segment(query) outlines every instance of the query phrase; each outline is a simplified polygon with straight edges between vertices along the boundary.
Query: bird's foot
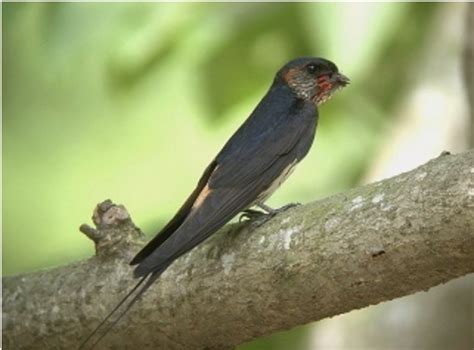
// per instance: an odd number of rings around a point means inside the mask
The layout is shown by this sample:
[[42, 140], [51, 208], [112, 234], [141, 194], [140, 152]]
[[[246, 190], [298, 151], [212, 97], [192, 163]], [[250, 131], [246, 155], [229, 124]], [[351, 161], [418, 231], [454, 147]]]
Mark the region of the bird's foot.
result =
[[274, 216], [287, 210], [291, 208], [296, 207], [301, 205], [301, 203], [290, 203], [279, 208], [275, 209], [272, 208], [262, 203], [257, 205], [268, 213], [268, 215]]
[[239, 218], [239, 222], [246, 221], [250, 221], [258, 226], [260, 226], [264, 223], [278, 214], [283, 212], [291, 208], [301, 205], [301, 203], [290, 203], [286, 205], [276, 209], [274, 209], [262, 203], [256, 205], [264, 211], [260, 211], [252, 209], [248, 209], [243, 211]]
[[246, 221], [258, 222], [267, 217], [269, 215], [266, 213], [261, 211], [250, 209], [248, 209], [243, 211], [239, 218], [239, 222]]

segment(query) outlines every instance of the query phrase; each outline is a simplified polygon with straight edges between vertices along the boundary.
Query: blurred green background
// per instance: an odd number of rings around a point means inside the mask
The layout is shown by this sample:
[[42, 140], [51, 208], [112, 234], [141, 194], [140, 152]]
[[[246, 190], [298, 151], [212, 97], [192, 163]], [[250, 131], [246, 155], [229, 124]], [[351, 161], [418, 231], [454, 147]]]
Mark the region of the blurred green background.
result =
[[[95, 204], [108, 198], [127, 207], [137, 225], [150, 235], [156, 232], [175, 211], [193, 188], [202, 171], [233, 132], [249, 114], [271, 84], [274, 74], [285, 62], [298, 56], [321, 56], [333, 61], [354, 82], [320, 109], [321, 118], [314, 147], [292, 177], [269, 201], [270, 205], [279, 206], [291, 201], [306, 202], [355, 186], [361, 180], [388, 136], [401, 100], [413, 85], [420, 62], [418, 58], [427, 48], [435, 19], [449, 9], [447, 5], [406, 3], [362, 4], [286, 3], [273, 4], [239, 3], [230, 4], [162, 3], [100, 4], [96, 3], [3, 4], [3, 275], [28, 272], [85, 258], [93, 254], [93, 244], [78, 231], [79, 224], [89, 221]], [[241, 349], [305, 348], [305, 327], [246, 345]]]

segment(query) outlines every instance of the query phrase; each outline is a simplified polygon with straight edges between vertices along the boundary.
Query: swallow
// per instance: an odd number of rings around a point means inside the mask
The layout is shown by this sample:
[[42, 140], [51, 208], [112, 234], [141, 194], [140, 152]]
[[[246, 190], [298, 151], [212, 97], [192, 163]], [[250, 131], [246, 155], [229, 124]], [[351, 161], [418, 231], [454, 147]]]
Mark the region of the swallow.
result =
[[134, 277], [140, 279], [137, 284], [84, 342], [82, 347], [127, 300], [131, 299], [121, 314], [107, 328], [95, 345], [175, 260], [201, 243], [241, 212], [244, 212], [257, 205], [269, 214], [276, 212], [264, 203], [290, 175], [298, 163], [305, 157], [312, 146], [319, 118], [318, 107], [325, 102], [338, 90], [349, 84], [349, 79], [340, 72], [335, 64], [323, 58], [304, 57], [291, 60], [278, 71], [269, 90], [246, 120], [227, 142], [222, 149], [206, 168], [194, 190], [175, 215], [161, 230], [133, 259], [130, 264], [135, 266]]

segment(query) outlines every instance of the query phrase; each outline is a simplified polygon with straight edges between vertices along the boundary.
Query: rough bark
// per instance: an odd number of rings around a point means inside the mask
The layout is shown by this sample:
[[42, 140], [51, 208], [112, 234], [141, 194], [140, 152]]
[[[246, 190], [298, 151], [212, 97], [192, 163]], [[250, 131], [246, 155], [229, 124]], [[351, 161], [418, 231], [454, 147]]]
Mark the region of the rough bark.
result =
[[[458, 155], [443, 155], [410, 172], [286, 211], [260, 226], [250, 223], [228, 225], [206, 242], [175, 262], [101, 344], [100, 349], [218, 349], [229, 348], [257, 337], [427, 289], [474, 271], [474, 150]], [[97, 255], [85, 261], [35, 273], [4, 278], [3, 338], [5, 349], [70, 349], [76, 347], [133, 284], [130, 267], [126, 263], [144, 241], [143, 236], [130, 219], [124, 207], [104, 202], [94, 212], [95, 229], [83, 225], [80, 229], [96, 242]]]

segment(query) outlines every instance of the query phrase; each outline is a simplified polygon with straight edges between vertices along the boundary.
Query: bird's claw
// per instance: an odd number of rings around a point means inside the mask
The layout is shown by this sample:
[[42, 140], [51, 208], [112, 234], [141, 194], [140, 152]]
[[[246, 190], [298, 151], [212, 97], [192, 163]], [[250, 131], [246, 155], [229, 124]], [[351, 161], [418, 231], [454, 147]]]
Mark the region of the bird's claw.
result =
[[239, 218], [239, 223], [243, 221], [255, 221], [259, 220], [268, 215], [268, 214], [265, 213], [261, 211], [250, 209], [248, 209], [243, 211]]
[[283, 206], [277, 209], [274, 209], [264, 204], [258, 204], [259, 207], [266, 211], [269, 215], [274, 216], [287, 210], [293, 207], [295, 207], [301, 205], [301, 203], [290, 203], [288, 204]]
[[302, 203], [290, 203], [277, 209], [274, 209], [267, 206], [264, 206], [262, 209], [266, 211], [266, 212], [250, 209], [243, 211], [239, 218], [239, 222], [246, 221], [250, 221], [258, 226], [262, 225], [264, 223], [278, 214], [284, 212], [289, 209], [295, 207], [300, 206]]
[[277, 209], [274, 209], [274, 213], [273, 215], [284, 212], [289, 209], [295, 207], [301, 206], [301, 203], [297, 202], [293, 202], [295, 203], [288, 203], [288, 204], [281, 207]]
[[239, 218], [239, 222], [243, 221], [250, 222], [252, 225], [261, 226], [275, 215], [268, 213], [261, 211], [250, 209], [248, 209], [244, 211], [243, 212]]

